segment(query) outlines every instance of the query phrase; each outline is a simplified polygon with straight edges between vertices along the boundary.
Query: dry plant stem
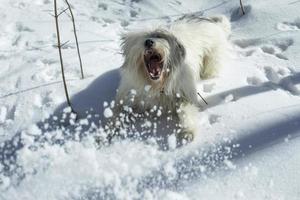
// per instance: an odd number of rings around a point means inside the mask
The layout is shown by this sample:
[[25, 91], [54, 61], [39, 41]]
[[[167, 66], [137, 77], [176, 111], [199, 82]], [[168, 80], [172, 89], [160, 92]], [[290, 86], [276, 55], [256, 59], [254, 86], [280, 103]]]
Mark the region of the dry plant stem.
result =
[[81, 71], [81, 75], [82, 79], [84, 79], [84, 75], [83, 70], [81, 57], [79, 47], [77, 35], [76, 29], [74, 16], [70, 5], [68, 1], [69, 0], [65, 0], [65, 1], [68, 6], [69, 11], [70, 11], [72, 23], [73, 23], [73, 29], [76, 42], [77, 50], [78, 55], [80, 64]]
[[66, 83], [65, 75], [64, 70], [62, 54], [61, 47], [60, 35], [59, 33], [58, 16], [59, 16], [57, 12], [57, 2], [58, 1], [54, 0], [54, 15], [56, 27], [57, 41], [57, 45], [59, 53], [61, 68], [63, 83], [66, 97], [68, 106], [71, 108], [72, 112], [74, 112], [73, 111], [70, 100]]
[[201, 96], [199, 92], [197, 93], [206, 105], [208, 105], [207, 101]]
[[243, 15], [245, 15], [245, 11], [242, 3], [242, 0], [240, 0], [240, 5], [242, 12]]

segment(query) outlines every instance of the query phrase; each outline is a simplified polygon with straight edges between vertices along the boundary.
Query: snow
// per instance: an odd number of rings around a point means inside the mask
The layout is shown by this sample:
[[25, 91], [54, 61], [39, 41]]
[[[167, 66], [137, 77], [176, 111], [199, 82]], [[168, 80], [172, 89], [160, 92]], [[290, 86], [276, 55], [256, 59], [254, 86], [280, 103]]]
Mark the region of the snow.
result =
[[7, 114], [7, 110], [6, 107], [1, 107], [0, 110], [0, 123], [4, 123], [6, 119]]
[[107, 118], [109, 118], [113, 116], [113, 113], [111, 109], [109, 108], [105, 108], [103, 115]]
[[145, 89], [146, 93], [147, 92], [151, 89], [151, 86], [150, 85], [146, 85], [144, 89]]
[[[0, 6], [0, 16], [2, 20], [0, 29], [0, 200], [25, 199], [152, 199], [236, 199], [240, 200], [259, 199], [275, 200], [280, 199], [300, 200], [300, 95], [300, 34], [299, 16], [300, 2], [295, 0], [279, 1], [244, 0], [246, 15], [241, 16], [238, 1], [223, 1], [217, 0], [187, 1], [169, 0], [165, 1], [129, 0], [102, 1], [98, 0], [70, 0], [75, 17], [83, 63], [85, 79], [80, 79], [80, 71], [70, 19], [66, 14], [62, 14], [59, 19], [63, 42], [71, 40], [62, 48], [68, 86], [72, 104], [76, 114], [66, 105], [61, 76], [56, 41], [54, 20], [52, 16], [53, 0], [2, 0]], [[198, 131], [192, 143], [176, 149], [176, 137], [171, 130], [173, 125], [171, 118], [163, 119], [162, 111], [157, 107], [153, 108], [156, 119], [140, 119], [141, 126], [154, 131], [139, 133], [144, 136], [151, 134], [155, 137], [135, 137], [136, 131], [122, 131], [133, 138], [118, 139], [109, 145], [105, 140], [109, 127], [104, 127], [100, 124], [113, 115], [114, 99], [120, 79], [119, 72], [123, 59], [120, 53], [121, 33], [167, 24], [186, 13], [193, 12], [201, 13], [205, 15], [224, 14], [232, 21], [232, 58], [215, 78], [198, 82], [198, 91], [209, 104], [202, 102], [203, 110], [197, 114], [198, 121], [197, 126]], [[60, 10], [65, 8], [64, 1], [58, 1]], [[151, 89], [150, 85], [145, 87], [145, 92]], [[95, 135], [100, 142], [95, 142]], [[132, 91], [133, 96], [137, 93]]]
[[168, 144], [170, 149], [175, 149], [176, 147], [176, 141], [177, 143], [175, 134], [173, 134], [169, 136], [168, 139]]

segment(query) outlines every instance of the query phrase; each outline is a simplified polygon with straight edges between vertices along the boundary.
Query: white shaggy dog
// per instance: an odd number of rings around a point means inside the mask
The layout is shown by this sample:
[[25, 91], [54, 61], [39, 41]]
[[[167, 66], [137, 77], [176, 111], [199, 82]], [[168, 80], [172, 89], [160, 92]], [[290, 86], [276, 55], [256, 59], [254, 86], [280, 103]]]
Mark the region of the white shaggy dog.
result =
[[164, 113], [171, 113], [177, 116], [183, 129], [179, 135], [192, 139], [195, 125], [198, 119], [193, 119], [193, 113], [200, 107], [200, 102], [196, 88], [196, 82], [201, 79], [205, 79], [214, 76], [223, 63], [224, 57], [228, 51], [228, 37], [230, 33], [230, 23], [226, 17], [222, 16], [207, 17], [191, 15], [185, 15], [167, 28], [160, 28], [148, 31], [129, 33], [123, 37], [123, 41], [122, 48], [125, 59], [124, 63], [121, 69], [121, 81], [118, 89], [116, 101], [119, 107], [130, 106], [136, 113], [142, 113], [153, 108], [153, 106], [160, 107]]

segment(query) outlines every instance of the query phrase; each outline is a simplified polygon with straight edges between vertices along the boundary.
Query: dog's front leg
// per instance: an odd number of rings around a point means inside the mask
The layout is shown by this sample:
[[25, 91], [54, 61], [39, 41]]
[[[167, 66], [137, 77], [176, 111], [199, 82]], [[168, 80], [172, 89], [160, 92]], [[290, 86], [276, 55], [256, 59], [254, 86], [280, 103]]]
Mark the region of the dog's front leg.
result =
[[180, 146], [186, 143], [191, 142], [194, 138], [194, 134], [196, 133], [197, 129], [197, 121], [198, 117], [197, 116], [199, 112], [199, 107], [196, 106], [196, 105], [189, 103], [182, 103], [177, 113], [178, 113], [179, 120], [180, 126], [180, 130], [178, 134], [177, 135], [177, 141], [178, 146]]

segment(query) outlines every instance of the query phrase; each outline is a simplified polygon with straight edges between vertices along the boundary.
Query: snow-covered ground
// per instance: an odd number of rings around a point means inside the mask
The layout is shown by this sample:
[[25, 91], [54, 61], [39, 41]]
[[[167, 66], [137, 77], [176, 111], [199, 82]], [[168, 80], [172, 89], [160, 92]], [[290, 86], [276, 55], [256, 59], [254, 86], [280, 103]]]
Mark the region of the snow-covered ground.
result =
[[[86, 78], [80, 80], [80, 71], [70, 19], [66, 14], [62, 14], [59, 19], [63, 41], [71, 40], [64, 46], [63, 53], [68, 85], [74, 107], [79, 114], [79, 118], [74, 125], [60, 121], [69, 113], [64, 104], [65, 99], [61, 77], [56, 41], [54, 20], [52, 16], [54, 3], [50, 0], [1, 0], [0, 11], [0, 199], [6, 200], [25, 199], [31, 200], [38, 199], [170, 199], [266, 199], [275, 200], [280, 199], [295, 200], [300, 199], [300, 117], [300, 35], [299, 0], [244, 0], [246, 16], [239, 15], [239, 0], [187, 0], [183, 1], [175, 0], [158, 1], [142, 0], [69, 0], [73, 6]], [[109, 114], [109, 108], [119, 82], [118, 69], [122, 63], [122, 57], [120, 53], [120, 34], [132, 30], [141, 29], [171, 22], [182, 14], [196, 12], [206, 15], [223, 14], [230, 18], [233, 26], [232, 41], [232, 59], [216, 78], [199, 82], [198, 89], [209, 103], [199, 114], [199, 130], [193, 142], [180, 148], [174, 148], [174, 135], [161, 142], [169, 149], [165, 150], [154, 139], [140, 140], [125, 139], [100, 148], [94, 145], [93, 135], [106, 133], [102, 128], [97, 126], [97, 122], [103, 118], [103, 113]], [[61, 11], [66, 7], [63, 0], [57, 2]]]

